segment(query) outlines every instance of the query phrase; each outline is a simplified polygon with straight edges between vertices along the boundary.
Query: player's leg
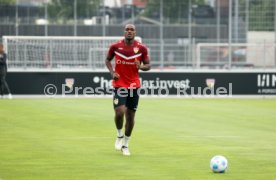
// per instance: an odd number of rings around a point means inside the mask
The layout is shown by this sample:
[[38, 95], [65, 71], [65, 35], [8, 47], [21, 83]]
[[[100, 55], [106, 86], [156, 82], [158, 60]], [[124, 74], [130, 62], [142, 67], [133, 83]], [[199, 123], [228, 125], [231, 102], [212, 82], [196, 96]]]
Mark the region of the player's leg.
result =
[[122, 96], [118, 91], [117, 87], [116, 89], [114, 89], [113, 103], [115, 115], [114, 119], [117, 131], [117, 137], [115, 143], [115, 148], [116, 150], [120, 150], [122, 146], [124, 136], [123, 131], [124, 116], [126, 109], [125, 102], [126, 104], [126, 96]]
[[127, 99], [126, 105], [127, 107], [125, 114], [126, 119], [125, 130], [124, 142], [122, 147], [122, 151], [124, 155], [130, 155], [129, 148], [128, 150], [129, 142], [134, 126], [135, 122], [135, 115], [139, 100], [139, 96], [137, 93], [137, 89], [132, 89], [133, 93], [129, 93], [134, 96], [129, 96]]
[[8, 93], [8, 98], [11, 99], [12, 99], [12, 97], [10, 89], [5, 79], [3, 81], [3, 90], [6, 89]]
[[0, 80], [0, 93], [2, 99], [4, 95], [4, 86], [2, 81], [2, 77]]
[[123, 129], [124, 115], [125, 109], [126, 109], [124, 105], [122, 105], [114, 109], [115, 113], [115, 118], [114, 118], [117, 131], [117, 135], [115, 143], [115, 148], [116, 150], [120, 150], [122, 146], [123, 142], [124, 135], [123, 132], [122, 127]]
[[122, 129], [123, 127], [124, 116], [126, 109], [125, 105], [121, 105], [119, 106], [115, 108], [114, 107], [115, 117], [114, 117], [116, 128], [118, 129]]
[[0, 74], [1, 78], [0, 81], [1, 95], [3, 98], [4, 92], [5, 88], [6, 89], [8, 93], [8, 97], [11, 99], [12, 97], [9, 87], [6, 81], [6, 69], [4, 68], [2, 68]]
[[8, 98], [11, 99], [12, 99], [12, 95], [9, 87], [5, 79], [5, 86], [8, 92]]
[[135, 115], [136, 111], [132, 109], [128, 109], [127, 107], [125, 115], [126, 119], [125, 130], [125, 135], [128, 137], [130, 137], [135, 123]]
[[126, 119], [125, 128], [125, 134], [123, 143], [122, 148], [123, 155], [127, 155], [128, 156], [130, 155], [129, 148], [128, 149], [129, 145], [129, 142], [131, 135], [135, 122], [135, 112], [137, 111], [132, 110], [127, 108], [126, 111], [125, 115]]

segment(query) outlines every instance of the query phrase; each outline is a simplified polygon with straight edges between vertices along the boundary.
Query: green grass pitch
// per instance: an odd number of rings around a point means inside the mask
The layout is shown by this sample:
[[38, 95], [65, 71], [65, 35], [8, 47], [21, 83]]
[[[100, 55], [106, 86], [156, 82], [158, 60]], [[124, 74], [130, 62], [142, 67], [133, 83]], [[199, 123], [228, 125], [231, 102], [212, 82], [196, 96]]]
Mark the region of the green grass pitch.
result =
[[[124, 157], [119, 151], [115, 151], [114, 144], [116, 131], [113, 119], [112, 99], [73, 99], [16, 99], [10, 100], [4, 99], [0, 100], [0, 180], [21, 179], [31, 180], [36, 179], [141, 179], [198, 179], [202, 180], [211, 179], [233, 179], [237, 180], [272, 179], [276, 177], [276, 99], [151, 99], [141, 98], [136, 117], [136, 123], [130, 145], [131, 157]], [[222, 174], [212, 173], [209, 167], [210, 159], [215, 155], [224, 155], [229, 160], [229, 167], [226, 173]]]

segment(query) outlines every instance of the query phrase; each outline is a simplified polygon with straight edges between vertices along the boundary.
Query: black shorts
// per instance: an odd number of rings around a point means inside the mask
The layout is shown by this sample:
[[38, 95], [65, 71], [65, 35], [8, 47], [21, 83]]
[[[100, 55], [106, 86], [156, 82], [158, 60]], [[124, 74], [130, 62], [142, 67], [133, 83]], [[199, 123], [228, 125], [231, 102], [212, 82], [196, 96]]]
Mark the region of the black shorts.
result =
[[139, 99], [138, 89], [134, 89], [120, 88], [116, 88], [114, 89], [113, 100], [113, 104], [114, 108], [116, 108], [122, 105], [124, 105], [129, 109], [135, 111], [137, 110]]

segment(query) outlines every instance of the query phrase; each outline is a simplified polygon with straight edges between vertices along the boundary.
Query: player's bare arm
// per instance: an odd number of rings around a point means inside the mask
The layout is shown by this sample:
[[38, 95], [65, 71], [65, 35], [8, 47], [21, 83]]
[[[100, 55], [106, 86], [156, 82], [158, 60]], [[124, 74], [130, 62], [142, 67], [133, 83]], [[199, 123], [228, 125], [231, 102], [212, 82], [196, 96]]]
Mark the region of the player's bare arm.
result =
[[120, 77], [118, 73], [116, 73], [113, 69], [113, 65], [112, 67], [111, 60], [114, 58], [110, 56], [107, 56], [106, 60], [105, 61], [106, 66], [108, 69], [111, 75], [112, 79], [116, 80], [120, 78], [118, 77]]
[[137, 60], [136, 59], [135, 64], [138, 70], [139, 69], [143, 71], [149, 71], [151, 67], [149, 61], [150, 60], [145, 60], [141, 63]]
[[149, 71], [151, 69], [150, 62], [149, 64], [150, 60], [148, 58], [146, 60], [145, 58], [142, 62], [142, 66], [139, 68], [143, 71]]

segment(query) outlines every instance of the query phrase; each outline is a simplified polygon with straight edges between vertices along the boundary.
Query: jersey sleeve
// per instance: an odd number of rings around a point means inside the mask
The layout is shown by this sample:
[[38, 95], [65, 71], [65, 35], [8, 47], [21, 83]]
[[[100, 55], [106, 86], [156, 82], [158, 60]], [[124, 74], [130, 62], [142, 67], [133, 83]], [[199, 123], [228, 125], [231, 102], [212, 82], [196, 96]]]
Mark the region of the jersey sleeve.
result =
[[113, 43], [109, 48], [108, 52], [107, 57], [112, 58], [110, 60], [114, 57], [115, 53], [115, 46]]

